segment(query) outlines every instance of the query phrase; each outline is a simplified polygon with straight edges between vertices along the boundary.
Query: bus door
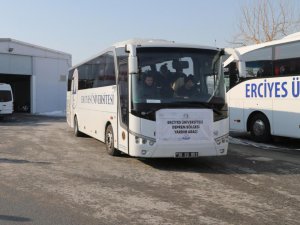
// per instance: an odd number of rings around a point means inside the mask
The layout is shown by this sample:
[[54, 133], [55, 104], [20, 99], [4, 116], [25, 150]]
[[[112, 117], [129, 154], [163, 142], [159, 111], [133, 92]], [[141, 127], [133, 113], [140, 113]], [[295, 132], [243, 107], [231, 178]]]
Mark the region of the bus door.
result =
[[227, 100], [229, 107], [229, 112], [230, 130], [242, 131], [245, 129], [244, 124], [244, 105], [243, 94], [242, 94], [240, 89], [236, 88], [234, 88], [239, 82], [239, 73], [237, 65], [237, 62], [233, 61], [227, 66], [227, 70], [229, 79], [229, 82], [226, 84], [230, 86], [228, 87], [227, 88]]
[[128, 150], [129, 140], [129, 135], [128, 122], [129, 118], [128, 109], [128, 97], [128, 66], [127, 62], [125, 62], [119, 64], [118, 88], [118, 118], [118, 149], [123, 152], [129, 154]]

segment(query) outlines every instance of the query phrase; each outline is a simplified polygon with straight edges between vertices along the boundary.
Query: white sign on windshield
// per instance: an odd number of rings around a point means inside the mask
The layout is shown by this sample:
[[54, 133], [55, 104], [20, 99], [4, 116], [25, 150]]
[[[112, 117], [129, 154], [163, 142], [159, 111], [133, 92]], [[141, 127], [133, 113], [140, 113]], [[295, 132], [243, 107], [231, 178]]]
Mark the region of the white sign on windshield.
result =
[[157, 141], [164, 142], [169, 142], [174, 143], [174, 141], [179, 142], [185, 141], [194, 142], [198, 142], [202, 140], [208, 140], [212, 137], [213, 117], [213, 113], [211, 109], [186, 109], [182, 110], [178, 109], [163, 109], [156, 112], [156, 137]]

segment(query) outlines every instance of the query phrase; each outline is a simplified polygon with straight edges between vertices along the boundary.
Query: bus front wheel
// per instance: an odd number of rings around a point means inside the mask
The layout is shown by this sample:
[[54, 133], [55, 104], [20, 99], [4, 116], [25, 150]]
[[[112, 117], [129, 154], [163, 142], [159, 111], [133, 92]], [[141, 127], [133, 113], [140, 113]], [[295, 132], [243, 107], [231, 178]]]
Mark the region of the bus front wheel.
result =
[[105, 136], [106, 151], [107, 151], [109, 155], [114, 156], [119, 156], [120, 154], [120, 153], [116, 148], [115, 150], [114, 141], [114, 134], [113, 129], [111, 125], [108, 125], [106, 129]]
[[265, 115], [261, 114], [255, 114], [251, 120], [250, 132], [253, 139], [258, 142], [266, 142], [270, 141], [271, 137], [270, 130], [270, 125], [268, 119]]

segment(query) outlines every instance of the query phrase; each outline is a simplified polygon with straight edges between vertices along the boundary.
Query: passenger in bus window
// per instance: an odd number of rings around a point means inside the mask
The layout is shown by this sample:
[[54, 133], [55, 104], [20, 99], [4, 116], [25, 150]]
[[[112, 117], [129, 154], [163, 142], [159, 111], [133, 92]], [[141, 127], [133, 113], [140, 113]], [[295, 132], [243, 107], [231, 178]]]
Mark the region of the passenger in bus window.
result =
[[263, 67], [260, 67], [257, 72], [257, 77], [264, 77], [265, 74], [264, 69]]
[[172, 81], [171, 76], [172, 75], [168, 68], [166, 63], [164, 64], [160, 67], [160, 74], [161, 75], [157, 76], [157, 86], [162, 87], [166, 86], [170, 86]]
[[190, 97], [198, 95], [199, 93], [196, 87], [195, 83], [194, 76], [190, 74], [190, 75], [184, 78], [184, 85], [180, 88], [178, 89], [177, 94], [179, 96], [186, 97]]
[[173, 89], [171, 88], [172, 80], [172, 75], [169, 69], [168, 68], [166, 63], [160, 67], [160, 74], [157, 78], [157, 88], [161, 89], [160, 90], [160, 93], [161, 97], [166, 98], [172, 97], [173, 95]]
[[277, 76], [280, 74], [280, 69], [278, 65], [277, 64], [274, 68], [274, 75]]
[[157, 89], [154, 84], [154, 79], [152, 75], [148, 72], [146, 72], [144, 76], [143, 84], [140, 86], [139, 93], [140, 93], [142, 98], [146, 99], [157, 98]]
[[181, 61], [177, 59], [172, 61], [172, 66], [176, 72], [175, 73], [174, 75], [173, 73], [174, 80], [172, 81], [174, 81], [180, 77], [185, 77], [187, 76], [183, 71], [184, 68], [188, 68], [188, 62], [186, 61]]
[[287, 70], [286, 72], [286, 66], [282, 65], [281, 67], [280, 65], [280, 75], [282, 75], [286, 74]]

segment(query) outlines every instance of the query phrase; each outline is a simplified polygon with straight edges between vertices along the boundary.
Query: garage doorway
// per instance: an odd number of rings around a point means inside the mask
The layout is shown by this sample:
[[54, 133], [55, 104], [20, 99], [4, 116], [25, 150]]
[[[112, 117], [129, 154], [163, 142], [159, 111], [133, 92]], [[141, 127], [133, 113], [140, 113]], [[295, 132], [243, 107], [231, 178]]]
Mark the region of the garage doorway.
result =
[[30, 113], [31, 104], [30, 89], [31, 91], [30, 84], [30, 80], [31, 76], [27, 75], [14, 75], [0, 74], [0, 83], [6, 83], [11, 85], [14, 97], [14, 112], [21, 112]]

